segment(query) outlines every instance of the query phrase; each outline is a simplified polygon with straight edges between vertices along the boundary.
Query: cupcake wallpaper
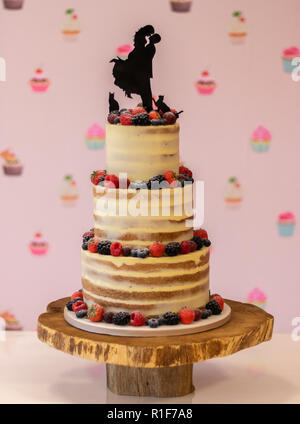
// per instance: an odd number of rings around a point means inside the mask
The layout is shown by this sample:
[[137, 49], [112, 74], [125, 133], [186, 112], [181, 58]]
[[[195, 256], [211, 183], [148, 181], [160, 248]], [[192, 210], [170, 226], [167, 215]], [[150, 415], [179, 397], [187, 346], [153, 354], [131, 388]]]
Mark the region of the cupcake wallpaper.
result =
[[5, 316], [13, 324], [15, 318], [25, 330], [35, 330], [37, 316], [51, 300], [69, 295], [77, 284], [81, 270], [79, 243], [82, 234], [93, 226], [91, 211], [93, 201], [90, 176], [94, 170], [105, 169], [106, 129], [109, 93], [113, 93], [122, 108], [134, 108], [141, 100], [134, 94], [132, 99], [126, 98], [121, 90], [113, 85], [111, 59], [117, 56], [125, 60], [134, 45], [133, 32], [144, 24], [152, 23], [162, 38], [153, 61], [152, 91], [156, 99], [162, 95], [166, 103], [180, 112], [180, 156], [185, 165], [194, 171], [193, 179], [204, 182], [204, 221], [198, 225], [206, 229], [213, 243], [210, 278], [214, 292], [223, 294], [228, 298], [260, 304], [275, 317], [275, 332], [290, 332], [292, 318], [299, 315], [299, 269], [300, 233], [296, 225], [300, 210], [299, 139], [300, 129], [299, 112], [300, 82], [292, 81], [293, 61], [300, 56], [300, 38], [299, 27], [300, 5], [298, 0], [270, 2], [258, 0], [233, 1], [159, 0], [148, 2], [139, 0], [104, 2], [97, 0], [67, 2], [60, 0], [1, 0], [1, 55], [6, 61], [6, 81], [0, 83], [0, 180], [2, 236], [1, 257], [4, 264], [1, 277], [6, 284], [0, 300], [0, 313], [7, 311], [16, 317]]

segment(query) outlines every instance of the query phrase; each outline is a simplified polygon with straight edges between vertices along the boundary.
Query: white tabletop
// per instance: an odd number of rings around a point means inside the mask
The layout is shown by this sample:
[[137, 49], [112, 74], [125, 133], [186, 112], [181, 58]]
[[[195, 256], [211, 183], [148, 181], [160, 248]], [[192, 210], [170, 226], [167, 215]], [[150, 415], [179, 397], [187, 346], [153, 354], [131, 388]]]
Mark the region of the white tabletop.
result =
[[250, 349], [247, 349], [229, 357], [215, 359], [194, 365], [194, 378], [195, 392], [184, 397], [163, 399], [119, 396], [112, 394], [106, 387], [106, 373], [104, 365], [75, 357], [53, 349], [39, 341], [35, 332], [6, 332], [6, 340], [0, 342], [0, 403], [179, 403], [300, 403], [300, 341], [293, 341], [290, 335], [275, 334], [273, 340]]

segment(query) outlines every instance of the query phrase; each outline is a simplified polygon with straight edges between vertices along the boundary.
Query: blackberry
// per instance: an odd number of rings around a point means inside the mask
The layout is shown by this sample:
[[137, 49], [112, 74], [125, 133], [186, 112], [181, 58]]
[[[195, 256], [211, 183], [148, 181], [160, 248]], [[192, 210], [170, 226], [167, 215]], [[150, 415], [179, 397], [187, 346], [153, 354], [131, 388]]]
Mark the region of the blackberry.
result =
[[146, 126], [151, 125], [151, 124], [148, 113], [145, 112], [145, 113], [138, 114], [133, 116], [132, 119], [132, 125], [139, 126]]
[[149, 179], [147, 183], [147, 186], [149, 190], [154, 189], [159, 189], [160, 187], [160, 183], [165, 180], [163, 175], [158, 175]]
[[124, 256], [126, 257], [131, 255], [131, 248], [129, 247], [123, 247], [122, 252], [123, 256]]
[[177, 325], [180, 321], [179, 315], [177, 313], [169, 312], [168, 312], [163, 315], [164, 320], [164, 324], [169, 325]]
[[160, 325], [158, 319], [152, 318], [151, 318], [147, 320], [147, 325], [151, 328], [156, 328]]
[[209, 247], [211, 244], [210, 240], [206, 239], [202, 239], [202, 242], [205, 247]]
[[82, 249], [84, 250], [88, 250], [88, 246], [87, 242], [84, 241], [82, 245]]
[[159, 315], [156, 319], [158, 320], [160, 326], [161, 325], [165, 324], [164, 316], [163, 315]]
[[179, 254], [181, 249], [180, 244], [181, 243], [175, 242], [170, 242], [172, 243], [168, 243], [165, 248], [165, 252], [167, 256], [175, 256]]
[[111, 243], [112, 245], [111, 241], [107, 240], [103, 240], [98, 243], [98, 253], [104, 255], [109, 255], [111, 254], [110, 249]]
[[201, 237], [197, 236], [195, 236], [190, 240], [193, 241], [197, 244], [197, 250], [199, 250], [203, 247], [203, 243]]
[[135, 182], [131, 182], [129, 186], [130, 189], [134, 189], [138, 190], [143, 189], [147, 189], [148, 187], [147, 188], [147, 183], [144, 181], [133, 181]]
[[76, 312], [76, 317], [78, 318], [82, 318], [86, 316], [87, 314], [87, 309], [82, 309], [84, 310], [80, 310]]
[[190, 184], [194, 182], [194, 179], [188, 175], [186, 174], [179, 174], [178, 177], [177, 177], [179, 181], [183, 184]]
[[119, 312], [115, 314], [112, 319], [112, 323], [116, 325], [127, 325], [130, 321], [130, 314], [126, 312]]
[[211, 310], [213, 315], [217, 315], [221, 314], [222, 310], [220, 305], [219, 304], [216, 300], [210, 300], [206, 305], [206, 309]]
[[114, 313], [112, 312], [105, 312], [103, 315], [103, 321], [107, 323], [113, 323], [113, 321]]

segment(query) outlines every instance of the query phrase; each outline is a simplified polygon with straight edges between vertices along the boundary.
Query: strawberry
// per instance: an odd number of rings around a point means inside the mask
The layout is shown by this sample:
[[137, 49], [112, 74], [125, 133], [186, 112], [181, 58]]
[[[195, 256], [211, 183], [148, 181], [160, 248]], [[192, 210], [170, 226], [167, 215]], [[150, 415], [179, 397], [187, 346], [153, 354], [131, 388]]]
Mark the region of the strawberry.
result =
[[193, 175], [192, 171], [187, 168], [188, 167], [180, 166], [179, 169], [179, 174], [185, 174], [189, 176], [190, 177], [194, 176]]
[[129, 113], [125, 113], [120, 115], [120, 123], [123, 125], [132, 125], [132, 115], [128, 114]]
[[113, 174], [108, 174], [110, 175], [106, 175], [104, 182], [104, 186], [107, 188], [119, 188], [119, 180], [117, 176]]
[[146, 320], [146, 319], [142, 313], [137, 311], [138, 312], [132, 312], [130, 316], [130, 324], [134, 326], [143, 326], [145, 324]]
[[182, 254], [186, 254], [191, 252], [191, 243], [188, 241], [182, 241], [181, 244], [181, 248], [180, 253]]
[[164, 173], [164, 177], [166, 181], [170, 184], [174, 181], [175, 181], [175, 175], [173, 171], [167, 171]]
[[147, 111], [143, 108], [145, 107], [138, 106], [140, 107], [133, 108], [131, 113], [133, 114], [131, 115], [135, 115], [139, 114], [144, 113]]
[[98, 249], [99, 239], [93, 238], [88, 241], [88, 250], [92, 253], [97, 253], [98, 251]]
[[150, 254], [154, 257], [160, 257], [164, 254], [165, 248], [164, 244], [158, 242], [154, 242], [150, 247]]
[[91, 175], [91, 181], [94, 185], [98, 185], [102, 176], [106, 173], [105, 172], [104, 170], [96, 170], [98, 171], [93, 171], [93, 173]]
[[110, 251], [112, 256], [120, 256], [122, 252], [122, 244], [118, 242], [113, 242], [115, 243], [112, 243], [110, 247]]
[[199, 230], [195, 230], [194, 233], [194, 237], [200, 237], [202, 239], [206, 239], [208, 238], [208, 234], [207, 234], [206, 230], [205, 230], [201, 228]]
[[88, 316], [90, 320], [94, 322], [98, 322], [101, 321], [104, 313], [104, 311], [103, 307], [97, 304], [94, 304], [90, 306], [88, 310]]
[[88, 309], [87, 304], [81, 300], [79, 300], [74, 303], [73, 302], [72, 308], [75, 313], [80, 310]]
[[194, 321], [195, 317], [195, 311], [191, 309], [185, 308], [181, 310], [179, 314], [180, 319], [183, 324], [190, 324]]
[[223, 310], [224, 306], [224, 300], [221, 296], [217, 294], [213, 294], [211, 297], [211, 299], [217, 301], [219, 304], [222, 310]]
[[77, 291], [73, 293], [71, 297], [72, 300], [76, 298], [77, 298], [81, 297], [79, 298], [83, 299], [83, 295], [82, 292], [78, 291]]
[[155, 119], [161, 119], [161, 118], [160, 114], [156, 111], [152, 110], [149, 114], [149, 118], [150, 120]]
[[197, 250], [197, 244], [193, 241], [189, 241], [190, 245], [190, 252], [193, 252]]

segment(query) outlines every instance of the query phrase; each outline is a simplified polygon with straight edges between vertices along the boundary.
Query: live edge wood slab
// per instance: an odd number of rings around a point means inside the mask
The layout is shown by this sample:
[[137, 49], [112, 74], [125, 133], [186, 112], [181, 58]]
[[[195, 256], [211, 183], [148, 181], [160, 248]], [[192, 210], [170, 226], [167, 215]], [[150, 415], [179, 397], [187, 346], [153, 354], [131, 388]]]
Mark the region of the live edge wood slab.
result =
[[107, 371], [107, 386], [113, 392], [120, 395], [167, 397], [182, 396], [193, 391], [192, 375], [193, 363], [204, 361], [213, 358], [227, 356], [271, 339], [274, 320], [272, 316], [256, 306], [226, 299], [232, 310], [231, 320], [223, 326], [206, 332], [180, 336], [142, 338], [101, 335], [87, 332], [72, 327], [64, 320], [63, 311], [65, 305], [69, 298], [63, 298], [48, 304], [47, 312], [40, 315], [38, 321], [38, 338], [49, 345], [66, 353], [99, 362], [105, 362]]

